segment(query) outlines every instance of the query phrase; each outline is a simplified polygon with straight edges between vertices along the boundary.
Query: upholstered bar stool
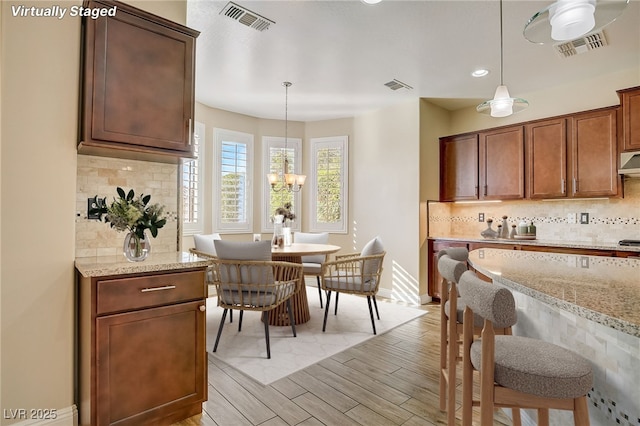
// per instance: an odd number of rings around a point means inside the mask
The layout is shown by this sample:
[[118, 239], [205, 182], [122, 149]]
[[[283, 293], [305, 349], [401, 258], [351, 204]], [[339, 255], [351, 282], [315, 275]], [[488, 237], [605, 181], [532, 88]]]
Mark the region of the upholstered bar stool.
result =
[[[578, 354], [554, 344], [536, 339], [512, 335], [496, 336], [494, 328], [514, 325], [516, 321], [515, 301], [512, 294], [508, 289], [482, 280], [469, 270], [460, 276], [459, 287], [462, 301], [466, 304], [464, 315], [463, 350], [463, 426], [472, 425], [472, 405], [480, 405], [481, 426], [493, 426], [494, 409], [500, 407], [514, 408], [514, 424], [520, 425], [519, 408], [537, 409], [539, 426], [549, 426], [549, 408], [573, 411], [575, 426], [589, 426], [589, 419], [586, 396], [592, 386], [593, 373], [591, 364]], [[477, 339], [471, 324], [474, 314], [485, 318], [481, 338]], [[473, 401], [473, 371], [480, 371], [480, 401]]]

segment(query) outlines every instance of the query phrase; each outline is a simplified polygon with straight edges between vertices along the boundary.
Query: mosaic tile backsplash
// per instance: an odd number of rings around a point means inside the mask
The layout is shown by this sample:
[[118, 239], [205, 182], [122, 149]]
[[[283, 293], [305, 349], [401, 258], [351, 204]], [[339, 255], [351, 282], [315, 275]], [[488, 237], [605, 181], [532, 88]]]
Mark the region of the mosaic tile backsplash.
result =
[[121, 254], [125, 233], [112, 230], [108, 223], [87, 218], [87, 199], [96, 196], [104, 198], [108, 204], [117, 196], [116, 188], [121, 187], [127, 191], [132, 188], [137, 194], [151, 195], [151, 203], [158, 203], [165, 206], [164, 210], [167, 220], [165, 226], [159, 230], [157, 238], [151, 238], [151, 253], [169, 253], [177, 251], [178, 231], [178, 165], [82, 155], [78, 155], [77, 168], [76, 205], [76, 257], [109, 256]]
[[[624, 184], [625, 198], [536, 201], [506, 201], [498, 203], [429, 203], [429, 237], [480, 237], [480, 232], [487, 228], [486, 219], [493, 218], [493, 229], [497, 231], [497, 225], [502, 223], [502, 216], [506, 214], [509, 225], [517, 224], [521, 221], [532, 222], [537, 226], [537, 239], [555, 241], [569, 241], [597, 244], [617, 243], [620, 239], [640, 239], [640, 178], [627, 178]], [[588, 224], [580, 224], [581, 213], [588, 213]], [[570, 223], [569, 214], [576, 214], [578, 223]], [[485, 222], [479, 222], [480, 213], [484, 214]]]

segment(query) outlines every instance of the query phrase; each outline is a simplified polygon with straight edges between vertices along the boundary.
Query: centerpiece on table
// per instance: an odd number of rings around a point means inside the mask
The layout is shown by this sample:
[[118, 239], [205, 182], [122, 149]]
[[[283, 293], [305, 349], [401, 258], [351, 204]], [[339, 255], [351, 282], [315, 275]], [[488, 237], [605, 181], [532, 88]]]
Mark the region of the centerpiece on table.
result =
[[145, 231], [148, 230], [154, 238], [158, 235], [158, 230], [166, 224], [166, 220], [163, 216], [164, 206], [157, 204], [149, 204], [151, 196], [142, 194], [136, 197], [133, 188], [127, 193], [119, 186], [117, 190], [118, 196], [110, 205], [100, 204], [91, 212], [98, 214], [100, 219], [104, 218], [104, 223], [110, 223], [110, 226], [118, 231], [128, 231], [124, 241], [123, 252], [128, 261], [142, 261], [147, 257], [151, 249], [149, 238]]
[[283, 206], [276, 209], [273, 219], [274, 227], [274, 235], [272, 245], [280, 247], [283, 245], [288, 246], [292, 245], [292, 237], [291, 224], [296, 217], [294, 212], [292, 210], [292, 204], [288, 202]]

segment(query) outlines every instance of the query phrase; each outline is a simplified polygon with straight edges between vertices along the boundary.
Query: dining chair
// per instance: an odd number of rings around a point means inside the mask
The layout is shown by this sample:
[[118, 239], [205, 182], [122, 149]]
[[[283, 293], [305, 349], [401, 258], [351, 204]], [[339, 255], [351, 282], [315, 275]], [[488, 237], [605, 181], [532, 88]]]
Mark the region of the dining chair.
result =
[[365, 245], [362, 251], [357, 255], [348, 255], [333, 261], [325, 262], [322, 269], [321, 279], [322, 289], [327, 292], [323, 325], [323, 331], [325, 333], [332, 291], [336, 293], [336, 314], [337, 312], [337, 298], [339, 293], [345, 293], [366, 296], [374, 335], [376, 331], [372, 303], [375, 307], [377, 319], [380, 320], [377, 304], [375, 297], [378, 291], [385, 253], [383, 245], [379, 237], [375, 237]]
[[[515, 324], [517, 318], [514, 299], [511, 291], [502, 286], [484, 281], [471, 271], [465, 271], [459, 279], [460, 297], [465, 304], [463, 334], [463, 378], [462, 425], [468, 426], [472, 425], [472, 406], [480, 405], [480, 426], [493, 426], [494, 409], [501, 407], [514, 408], [514, 425], [520, 425], [519, 408], [537, 409], [538, 425], [549, 426], [549, 409], [569, 410], [573, 412], [575, 426], [586, 426], [590, 424], [586, 396], [593, 384], [593, 370], [589, 361], [572, 351], [551, 343], [537, 339], [510, 335], [497, 336], [494, 329], [498, 327], [508, 327]], [[482, 332], [479, 338], [473, 331], [473, 314], [477, 314], [484, 318]], [[479, 371], [480, 393], [479, 400], [473, 400], [474, 371]]]
[[224, 308], [213, 350], [216, 353], [223, 329], [227, 313], [231, 310], [239, 310], [238, 332], [241, 331], [244, 311], [257, 311], [262, 312], [262, 320], [264, 324], [267, 358], [271, 358], [269, 334], [269, 312], [281, 304], [286, 303], [288, 314], [291, 319], [292, 333], [296, 336], [295, 322], [291, 307], [290, 297], [302, 288], [303, 268], [301, 264], [275, 261], [271, 261], [271, 241], [249, 242], [242, 242], [215, 240], [215, 247], [218, 255], [213, 264], [218, 279], [215, 284], [218, 298], [218, 305]]
[[[318, 255], [314, 255], [302, 256], [302, 260], [304, 275], [309, 275], [317, 277], [316, 278], [319, 296], [320, 308], [323, 308], [323, 301], [320, 278], [322, 270], [322, 264], [327, 260], [327, 255], [320, 254]], [[321, 233], [314, 233], [294, 232], [294, 242], [300, 243], [328, 244], [329, 235], [327, 232]]]

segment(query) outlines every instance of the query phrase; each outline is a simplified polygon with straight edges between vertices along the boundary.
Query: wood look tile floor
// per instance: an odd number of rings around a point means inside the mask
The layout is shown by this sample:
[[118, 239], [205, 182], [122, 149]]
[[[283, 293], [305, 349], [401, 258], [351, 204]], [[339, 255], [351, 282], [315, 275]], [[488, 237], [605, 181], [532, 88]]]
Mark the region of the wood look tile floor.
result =
[[[216, 425], [223, 426], [248, 425], [277, 426], [294, 425], [310, 426], [323, 425], [364, 425], [369, 426], [406, 425], [446, 425], [446, 413], [439, 410], [438, 378], [439, 358], [439, 304], [430, 304], [423, 307], [431, 312], [425, 315], [266, 386], [253, 380], [213, 357], [209, 355], [208, 376], [208, 398], [201, 416], [194, 416], [172, 426]], [[501, 412], [496, 412], [495, 425], [511, 425], [510, 419]], [[458, 381], [458, 398], [457, 422], [460, 423], [460, 397], [461, 385]], [[476, 410], [473, 423], [478, 424], [479, 414]]]

